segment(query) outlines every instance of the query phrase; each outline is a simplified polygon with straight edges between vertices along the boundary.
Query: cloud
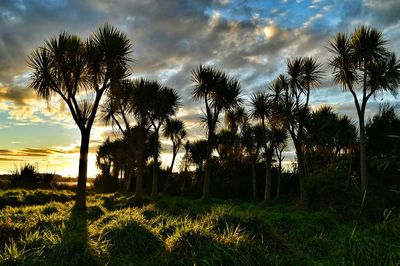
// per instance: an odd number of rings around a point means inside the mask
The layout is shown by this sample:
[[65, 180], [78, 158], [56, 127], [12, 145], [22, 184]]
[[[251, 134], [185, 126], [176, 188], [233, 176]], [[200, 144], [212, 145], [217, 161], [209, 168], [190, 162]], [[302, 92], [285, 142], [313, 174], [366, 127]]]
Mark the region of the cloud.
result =
[[28, 101], [34, 98], [35, 96], [33, 90], [22, 87], [0, 87], [0, 100], [5, 101], [11, 101], [16, 105], [26, 105]]
[[[25, 63], [31, 51], [49, 38], [63, 31], [69, 31], [84, 38], [104, 22], [110, 22], [126, 33], [133, 43], [133, 55], [135, 62], [132, 68], [134, 76], [160, 80], [165, 85], [176, 89], [181, 96], [183, 106], [177, 116], [185, 121], [191, 139], [204, 136], [205, 132], [199, 118], [202, 114], [202, 103], [194, 101], [191, 95], [192, 88], [191, 70], [200, 64], [212, 64], [240, 80], [245, 98], [255, 91], [262, 90], [280, 73], [285, 72], [287, 59], [299, 56], [313, 56], [325, 66], [326, 76], [321, 89], [312, 93], [313, 104], [332, 104], [339, 112], [354, 114], [351, 95], [344, 93], [331, 82], [330, 69], [326, 66], [330, 55], [326, 48], [328, 41], [337, 32], [352, 32], [357, 25], [368, 24], [378, 27], [391, 41], [394, 52], [400, 53], [400, 24], [398, 17], [400, 10], [400, 2], [395, 0], [379, 1], [367, 0], [345, 1], [324, 0], [300, 1], [254, 1], [222, 0], [168, 1], [156, 0], [140, 1], [118, 0], [110, 2], [106, 0], [34, 1], [22, 1], [2, 0], [0, 4], [0, 97], [1, 129], [10, 126], [36, 124], [59, 124], [66, 128], [76, 128], [67, 108], [60, 100], [54, 99], [48, 103], [36, 97], [34, 91], [28, 88], [30, 68]], [[29, 154], [36, 157], [55, 156], [78, 153], [78, 139], [67, 148], [54, 148], [53, 153], [41, 153], [37, 150], [33, 151], [13, 150], [14, 154]], [[107, 137], [116, 135], [98, 116], [92, 135], [94, 153], [98, 143]], [[376, 109], [377, 105], [371, 101], [370, 110], [371, 115]]]
[[4, 149], [0, 150], [0, 156], [21, 157], [39, 157], [48, 156], [52, 154], [58, 154], [73, 153], [77, 151], [71, 150], [60, 150], [48, 148], [23, 148], [21, 149]]
[[379, 24], [379, 26], [389, 26], [398, 23], [399, 19], [400, 7], [400, 2], [396, 0], [375, 1], [373, 0], [364, 0], [365, 7], [369, 10], [365, 12], [370, 13], [373, 20], [374, 24]]

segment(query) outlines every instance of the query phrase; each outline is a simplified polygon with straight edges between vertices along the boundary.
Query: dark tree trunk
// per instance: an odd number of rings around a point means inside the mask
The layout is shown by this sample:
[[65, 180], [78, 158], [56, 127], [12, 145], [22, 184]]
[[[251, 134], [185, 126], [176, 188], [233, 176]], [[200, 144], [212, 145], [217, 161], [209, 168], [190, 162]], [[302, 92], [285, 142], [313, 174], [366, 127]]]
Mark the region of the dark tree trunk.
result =
[[175, 160], [177, 153], [175, 150], [175, 145], [173, 145], [173, 155], [171, 165], [170, 165], [167, 177], [165, 181], [163, 192], [163, 194], [165, 194], [169, 188], [172, 177], [172, 172]]
[[209, 136], [207, 144], [206, 162], [205, 165], [205, 172], [203, 184], [203, 193], [201, 199], [203, 200], [207, 200], [210, 196], [210, 182], [211, 170], [211, 166], [213, 138], [213, 130], [210, 129], [209, 132]]
[[137, 163], [136, 183], [135, 192], [135, 197], [140, 198], [142, 193], [143, 185], [142, 186], [143, 178], [144, 158], [145, 135], [145, 130], [142, 125], [139, 128], [139, 138], [138, 142]]
[[351, 181], [352, 168], [353, 158], [352, 154], [350, 154], [350, 160], [349, 164], [348, 173], [346, 185], [346, 189], [348, 189], [350, 185]]
[[152, 198], [156, 198], [158, 193], [158, 131], [156, 131], [154, 132], [155, 136], [155, 140], [153, 148], [153, 166], [152, 185], [152, 191], [151, 196]]
[[80, 152], [79, 165], [78, 180], [76, 197], [75, 208], [81, 210], [85, 210], [86, 208], [86, 194], [87, 172], [87, 168], [88, 156], [90, 136], [90, 131], [88, 130], [82, 130], [81, 133], [81, 141]]
[[255, 201], [257, 197], [257, 193], [256, 178], [256, 164], [255, 160], [252, 160], [252, 186], [253, 198]]
[[187, 168], [185, 168], [183, 176], [183, 182], [181, 190], [181, 195], [185, 195], [186, 193], [187, 185], [188, 173]]
[[[272, 170], [272, 161], [273, 151], [275, 143], [274, 144], [275, 132], [275, 126], [272, 126], [271, 139], [269, 148], [267, 144], [265, 144], [266, 154], [266, 178], [264, 196], [264, 202], [262, 203], [266, 204], [270, 201], [271, 197], [271, 190]], [[265, 128], [264, 131], [265, 133]]]
[[271, 166], [272, 156], [271, 157], [268, 150], [267, 154], [268, 152], [266, 159], [266, 172], [264, 196], [263, 204], [267, 204], [270, 201], [271, 197], [271, 186], [272, 168]]
[[300, 127], [296, 137], [295, 131], [288, 129], [295, 147], [297, 159], [298, 168], [299, 184], [300, 202], [299, 200], [300, 205], [304, 205], [306, 201], [305, 179], [306, 178], [305, 163], [305, 157], [301, 147], [302, 143], [301, 145], [302, 128]]
[[[132, 180], [134, 175], [135, 165], [135, 160], [137, 159], [135, 155], [137, 154], [135, 144], [134, 144], [130, 141], [128, 141], [130, 150], [131, 160], [129, 161], [127, 166], [126, 169], [125, 177], [126, 183], [125, 191], [128, 192], [132, 191]], [[130, 138], [128, 134], [129, 133], [126, 133], [125, 138], [129, 140]]]
[[281, 176], [282, 172], [281, 174], [282, 168], [282, 161], [279, 157], [278, 161], [279, 159], [278, 170], [277, 184], [276, 193], [276, 199], [279, 199], [280, 198], [281, 186]]
[[134, 159], [132, 159], [128, 164], [125, 175], [126, 179], [126, 186], [125, 191], [127, 192], [131, 191], [132, 183], [133, 174], [134, 164]]
[[367, 169], [366, 148], [365, 124], [364, 121], [364, 114], [363, 110], [359, 113], [359, 117], [360, 137], [360, 160], [361, 188], [362, 192], [366, 191], [368, 184]]
[[298, 162], [298, 166], [299, 184], [300, 200], [300, 204], [303, 205], [305, 203], [306, 199], [305, 181], [306, 175], [304, 167], [304, 159], [305, 161], [304, 155], [301, 148], [301, 143], [297, 142], [296, 144], [295, 142], [296, 154]]

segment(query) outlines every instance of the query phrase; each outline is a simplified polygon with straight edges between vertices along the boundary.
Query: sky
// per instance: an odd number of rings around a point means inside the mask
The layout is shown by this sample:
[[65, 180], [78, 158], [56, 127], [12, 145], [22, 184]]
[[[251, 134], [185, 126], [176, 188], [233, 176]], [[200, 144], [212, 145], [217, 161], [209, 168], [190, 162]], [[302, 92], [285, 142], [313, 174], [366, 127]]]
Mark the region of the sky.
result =
[[[156, 0], [137, 1], [124, 0], [0, 0], [0, 173], [7, 174], [16, 166], [26, 163], [38, 164], [40, 171], [52, 172], [66, 176], [77, 176], [78, 168], [80, 134], [65, 106], [56, 98], [47, 102], [37, 97], [29, 85], [31, 71], [26, 61], [33, 49], [42, 45], [44, 41], [64, 31], [86, 38], [104, 23], [110, 23], [128, 35], [133, 45], [132, 75], [160, 81], [164, 85], [174, 88], [180, 94], [182, 105], [176, 117], [185, 121], [190, 140], [206, 137], [200, 121], [202, 106], [191, 98], [192, 83], [190, 71], [200, 64], [211, 64], [240, 80], [245, 103], [251, 93], [264, 90], [278, 74], [285, 72], [287, 59], [302, 56], [313, 56], [322, 64], [326, 74], [320, 88], [312, 92], [311, 99], [312, 108], [327, 104], [341, 114], [346, 114], [356, 119], [356, 112], [351, 94], [334, 85], [328, 62], [331, 56], [327, 49], [329, 40], [338, 32], [351, 33], [358, 26], [369, 25], [380, 30], [389, 41], [389, 49], [400, 55], [400, 0], [281, 0], [277, 1], [213, 0], [174, 1]], [[88, 169], [88, 176], [96, 176], [95, 155], [98, 145], [108, 137], [117, 137], [118, 133], [98, 118], [92, 131]], [[382, 102], [398, 103], [398, 99], [384, 94], [370, 100], [367, 110], [367, 117], [373, 116]], [[163, 140], [162, 159], [164, 165], [169, 164], [171, 145], [167, 140]], [[293, 158], [293, 151], [289, 150], [287, 158]]]

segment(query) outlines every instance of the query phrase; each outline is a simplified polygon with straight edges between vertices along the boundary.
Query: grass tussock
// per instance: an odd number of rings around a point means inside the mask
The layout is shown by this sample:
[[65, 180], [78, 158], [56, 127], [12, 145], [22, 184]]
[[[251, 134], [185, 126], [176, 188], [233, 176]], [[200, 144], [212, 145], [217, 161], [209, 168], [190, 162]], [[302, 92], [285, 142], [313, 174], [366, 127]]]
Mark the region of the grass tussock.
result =
[[73, 210], [74, 193], [67, 191], [27, 190], [0, 191], [0, 265], [256, 265], [398, 265], [400, 261], [400, 240], [396, 232], [398, 216], [394, 216], [379, 225], [364, 220], [360, 225], [355, 236], [349, 242], [349, 239], [355, 220], [346, 221], [340, 220], [340, 215], [332, 210], [309, 212], [284, 204], [275, 204], [265, 207], [250, 203], [226, 202], [215, 200], [204, 202], [178, 197], [165, 197], [153, 203], [147, 198], [138, 200], [129, 194], [91, 194], [88, 198], [87, 212], [83, 214]]

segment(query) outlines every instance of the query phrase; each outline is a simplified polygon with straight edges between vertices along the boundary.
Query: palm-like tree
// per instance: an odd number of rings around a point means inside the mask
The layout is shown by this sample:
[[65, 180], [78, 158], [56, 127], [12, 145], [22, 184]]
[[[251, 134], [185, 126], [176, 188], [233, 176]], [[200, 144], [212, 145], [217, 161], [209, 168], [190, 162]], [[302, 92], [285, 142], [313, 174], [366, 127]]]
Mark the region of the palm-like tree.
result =
[[230, 131], [234, 137], [233, 145], [231, 145], [232, 151], [232, 159], [239, 161], [242, 159], [241, 144], [241, 138], [240, 136], [244, 128], [248, 123], [248, 115], [244, 107], [240, 105], [236, 107], [226, 111], [225, 113], [225, 117], [224, 121], [228, 131]]
[[185, 152], [182, 158], [180, 165], [180, 170], [183, 171], [183, 181], [182, 185], [181, 190], [182, 195], [186, 193], [188, 174], [188, 169], [191, 164], [191, 156], [190, 152], [191, 144], [189, 140], [187, 140], [183, 145]]
[[[136, 182], [135, 193], [136, 197], [140, 197], [142, 192], [143, 169], [146, 159], [145, 143], [148, 138], [149, 131], [152, 125], [151, 120], [152, 115], [155, 116], [156, 97], [162, 88], [160, 83], [141, 78], [137, 79], [124, 79], [111, 90], [104, 106], [104, 117], [105, 122], [116, 126], [123, 135], [127, 142], [128, 149], [136, 156], [132, 159], [130, 167], [132, 169], [128, 171], [126, 188], [127, 192], [131, 188], [132, 170], [136, 168], [135, 176]], [[133, 119], [137, 125], [132, 125]], [[158, 141], [154, 141], [150, 143], [158, 143]]]
[[172, 172], [175, 160], [180, 148], [182, 145], [182, 141], [186, 138], [187, 134], [184, 123], [182, 120], [176, 119], [167, 119], [163, 129], [163, 136], [171, 140], [172, 144], [172, 159], [171, 164], [168, 171], [169, 172], [164, 186], [163, 193], [167, 191], [170, 184], [171, 179], [172, 175]]
[[40, 47], [33, 51], [28, 60], [29, 64], [33, 71], [31, 78], [31, 87], [36, 91], [38, 95], [48, 100], [57, 95], [66, 103], [73, 118], [81, 133], [81, 140], [77, 191], [75, 206], [79, 209], [86, 209], [86, 201], [87, 162], [91, 129], [94, 122], [99, 104], [103, 95], [128, 75], [127, 66], [130, 61], [131, 44], [125, 35], [112, 26], [106, 25], [95, 32], [85, 41], [74, 35], [63, 33], [45, 42], [44, 46]]
[[270, 104], [269, 99], [267, 93], [263, 92], [257, 92], [251, 96], [250, 102], [251, 106], [251, 110], [250, 113], [253, 118], [259, 120], [261, 126], [262, 132], [262, 136], [263, 140], [262, 141], [264, 150], [265, 158], [266, 169], [265, 182], [265, 189], [264, 200], [265, 202], [270, 199], [271, 181], [271, 161], [268, 155], [269, 149], [267, 137], [267, 133], [266, 122], [270, 114]]
[[99, 147], [97, 151], [96, 158], [96, 164], [98, 168], [100, 168], [102, 174], [105, 175], [111, 175], [111, 170], [113, 162], [112, 150], [113, 150], [112, 144], [109, 138], [107, 138]]
[[154, 159], [153, 168], [152, 193], [152, 197], [156, 197], [158, 193], [158, 165], [159, 147], [158, 143], [159, 137], [159, 131], [161, 127], [165, 122], [168, 118], [175, 114], [179, 104], [179, 98], [176, 92], [172, 88], [163, 87], [160, 85], [154, 96], [153, 94], [152, 107], [149, 115], [149, 119], [153, 129], [154, 136], [156, 140], [153, 149], [153, 161]]
[[228, 129], [221, 129], [216, 135], [216, 139], [215, 144], [217, 151], [219, 155], [219, 159], [220, 161], [223, 166], [227, 166], [229, 162], [234, 162], [237, 158], [237, 145], [238, 147], [237, 135], [232, 131]]
[[339, 119], [336, 113], [335, 114], [330, 106], [322, 106], [316, 110], [311, 113], [306, 126], [308, 141], [306, 141], [307, 145], [307, 150], [309, 153], [313, 153], [319, 157], [324, 167], [332, 166], [334, 159], [334, 149], [335, 133], [338, 129], [338, 123]]
[[309, 100], [310, 90], [317, 87], [319, 85], [323, 75], [320, 64], [318, 64], [313, 58], [296, 58], [287, 62], [287, 84], [285, 85], [283, 114], [284, 114], [286, 124], [296, 150], [298, 165], [300, 192], [300, 202], [303, 203], [306, 197], [305, 188], [305, 179], [307, 175], [307, 169], [304, 151], [304, 147], [303, 142], [305, 138], [304, 133], [304, 129], [309, 111]]
[[[282, 123], [282, 117], [281, 112], [283, 100], [283, 93], [287, 85], [287, 80], [282, 74], [268, 86], [268, 92], [261, 92], [254, 94], [251, 99], [251, 103], [252, 109], [251, 113], [254, 118], [260, 120], [263, 131], [264, 141], [264, 149], [266, 168], [266, 178], [264, 194], [264, 203], [266, 203], [270, 200], [271, 196], [272, 163], [272, 159], [275, 145], [275, 132], [278, 125]], [[268, 141], [267, 140], [266, 122], [268, 122], [270, 129]]]
[[[136, 184], [135, 193], [136, 197], [140, 197], [142, 190], [143, 169], [145, 162], [145, 144], [150, 128], [153, 127], [156, 134], [157, 141], [153, 141], [153, 147], [154, 167], [157, 166], [157, 170], [153, 171], [157, 176], [158, 164], [158, 131], [165, 119], [164, 115], [168, 116], [171, 110], [168, 110], [167, 104], [172, 103], [170, 108], [175, 110], [177, 103], [177, 96], [171, 89], [162, 87], [158, 82], [146, 80], [142, 78], [132, 80], [127, 78], [121, 82], [110, 91], [109, 96], [104, 106], [105, 112], [104, 118], [107, 124], [110, 122], [115, 125], [128, 141], [128, 146], [132, 153], [137, 155], [137, 158], [133, 158], [131, 164], [132, 169], [136, 168]], [[131, 187], [132, 171], [128, 171], [126, 190], [128, 191]], [[137, 125], [134, 128], [131, 124], [134, 119]], [[158, 182], [154, 180], [155, 185]]]
[[282, 165], [282, 163], [285, 157], [282, 152], [287, 148], [287, 140], [288, 138], [287, 131], [284, 127], [280, 127], [276, 129], [275, 134], [275, 144], [274, 146], [276, 158], [278, 159], [278, 174], [277, 181], [276, 194], [276, 198], [278, 199], [280, 198], [281, 188]]
[[195, 141], [189, 143], [189, 145], [190, 161], [196, 165], [196, 167], [197, 179], [200, 180], [203, 170], [204, 161], [206, 160], [207, 156], [207, 150], [208, 140], [202, 139], [200, 139]]
[[[330, 46], [329, 51], [334, 55], [330, 62], [334, 75], [334, 82], [341, 85], [345, 89], [350, 91], [353, 97], [355, 104], [359, 121], [360, 149], [361, 187], [362, 191], [366, 191], [368, 183], [367, 171], [366, 150], [365, 122], [364, 117], [367, 103], [371, 96], [383, 91], [396, 92], [400, 79], [400, 64], [395, 55], [387, 50], [387, 40], [384, 39], [382, 33], [375, 29], [364, 26], [358, 28], [349, 36], [343, 33], [339, 33], [329, 42]], [[357, 93], [360, 89], [361, 93]]]
[[221, 112], [228, 110], [238, 105], [241, 101], [240, 97], [241, 89], [239, 81], [214, 68], [214, 67], [201, 65], [192, 71], [192, 79], [195, 84], [193, 90], [193, 96], [195, 100], [203, 101], [205, 105], [205, 119], [208, 133], [205, 172], [202, 197], [204, 200], [209, 197], [210, 193], [211, 157], [212, 153], [216, 127]]
[[[137, 145], [134, 135], [138, 131], [132, 128], [134, 127], [131, 124], [132, 117], [131, 108], [131, 99], [133, 96], [134, 84], [131, 80], [127, 79], [122, 81], [110, 91], [103, 107], [103, 119], [106, 124], [112, 124], [113, 128], [115, 127], [121, 132], [132, 155], [136, 153]], [[131, 169], [126, 171], [126, 184], [125, 189], [127, 192], [130, 190], [132, 181], [133, 170], [135, 166], [135, 158], [131, 158], [131, 160], [128, 164], [128, 168]]]
[[303, 90], [305, 91], [306, 97], [305, 101], [305, 105], [308, 106], [309, 102], [310, 92], [313, 88], [314, 89], [321, 85], [321, 80], [324, 75], [321, 65], [313, 58], [311, 57], [306, 57], [302, 59], [302, 66], [303, 70], [302, 83]]
[[226, 111], [225, 116], [225, 123], [228, 129], [236, 134], [248, 121], [248, 116], [243, 106], [238, 106], [236, 107]]
[[[137, 123], [138, 143], [137, 148], [136, 182], [135, 191], [135, 197], [140, 198], [143, 187], [143, 173], [145, 162], [145, 144], [147, 136], [152, 125], [150, 117], [154, 110], [155, 98], [161, 87], [159, 83], [155, 81], [151, 81], [141, 78], [131, 81], [132, 90], [132, 94], [129, 101], [129, 110], [133, 115]], [[158, 139], [153, 142], [154, 145], [158, 145]]]
[[242, 130], [241, 139], [242, 144], [250, 160], [252, 167], [252, 191], [254, 201], [257, 197], [256, 170], [256, 164], [259, 158], [260, 152], [263, 147], [265, 139], [264, 134], [263, 126], [259, 125], [252, 126], [247, 124]]
[[131, 154], [126, 152], [125, 148], [127, 144], [127, 140], [123, 138], [124, 139], [119, 139], [112, 141], [108, 138], [99, 146], [97, 151], [96, 158], [96, 163], [97, 167], [101, 170], [101, 174], [104, 176], [110, 175], [115, 178], [119, 180], [122, 176], [123, 172], [127, 171], [129, 163], [129, 159], [134, 156]]

